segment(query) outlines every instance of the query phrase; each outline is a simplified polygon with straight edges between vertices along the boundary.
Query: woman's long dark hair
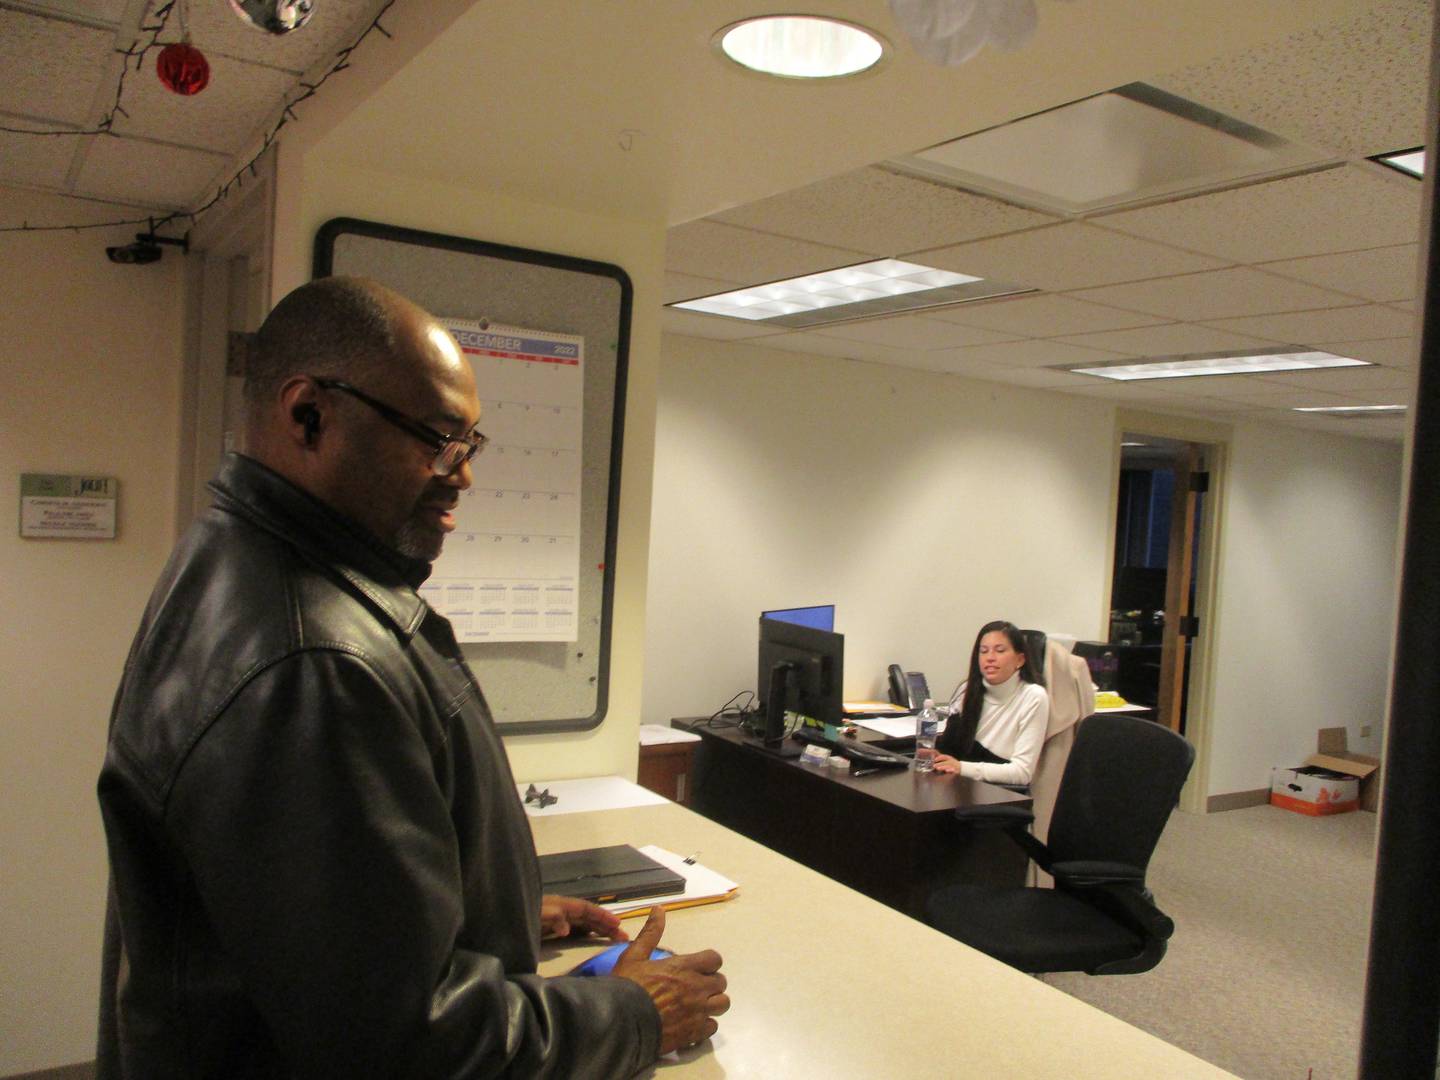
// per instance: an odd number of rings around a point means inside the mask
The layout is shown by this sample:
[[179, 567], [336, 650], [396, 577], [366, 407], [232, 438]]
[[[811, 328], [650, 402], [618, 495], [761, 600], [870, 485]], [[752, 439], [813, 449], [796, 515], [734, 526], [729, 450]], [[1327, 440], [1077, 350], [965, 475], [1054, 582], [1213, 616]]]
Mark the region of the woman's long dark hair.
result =
[[961, 759], [972, 750], [983, 706], [985, 683], [979, 666], [979, 648], [984, 636], [994, 632], [1003, 632], [1014, 650], [1026, 659], [1017, 671], [1023, 681], [1044, 686], [1039, 659], [1031, 654], [1024, 632], [1008, 621], [998, 620], [986, 624], [978, 631], [972, 650], [965, 693], [959, 713], [951, 717], [939, 747], [942, 752]]

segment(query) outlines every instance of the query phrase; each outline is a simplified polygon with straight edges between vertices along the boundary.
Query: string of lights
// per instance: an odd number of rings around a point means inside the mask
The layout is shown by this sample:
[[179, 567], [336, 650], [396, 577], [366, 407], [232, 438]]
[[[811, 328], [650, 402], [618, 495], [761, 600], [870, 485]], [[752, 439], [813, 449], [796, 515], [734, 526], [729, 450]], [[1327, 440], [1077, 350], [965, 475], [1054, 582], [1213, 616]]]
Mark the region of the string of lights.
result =
[[[348, 68], [351, 56], [371, 34], [377, 32], [389, 40], [394, 38], [380, 22], [398, 0], [387, 0], [372, 20], [351, 44], [339, 50], [332, 65], [314, 82], [299, 82], [299, 93], [285, 101], [277, 120], [264, 137], [258, 150], [203, 204], [189, 211], [174, 211], [163, 215], [111, 220], [91, 223], [55, 225], [32, 225], [27, 222], [11, 226], [0, 226], [0, 233], [23, 232], [77, 231], [141, 224], [149, 225], [151, 233], [180, 221], [187, 221], [192, 227], [201, 215], [228, 196], [232, 189], [242, 188], [245, 174], [258, 175], [257, 164], [287, 124], [300, 120], [294, 109], [313, 97], [331, 77]], [[145, 54], [155, 47], [177, 0], [170, 0], [154, 12], [155, 25], [142, 26], [142, 33], [151, 35], [143, 47], [138, 41], [124, 52], [126, 59], [117, 87], [116, 100], [113, 107], [95, 128], [87, 130], [46, 130], [0, 127], [0, 131], [36, 135], [89, 135], [119, 137], [111, 128], [116, 113], [129, 118], [121, 104], [125, 79], [133, 56], [137, 72]]]
[[[139, 37], [126, 49], [118, 50], [125, 58], [117, 81], [114, 103], [94, 128], [87, 129], [65, 128], [21, 128], [0, 125], [0, 132], [27, 135], [52, 136], [74, 136], [113, 135], [112, 127], [117, 113], [128, 119], [130, 114], [121, 105], [131, 60], [135, 61], [135, 71], [139, 71], [148, 52], [158, 47], [160, 34], [165, 30], [177, 0], [170, 0], [154, 11], [151, 24], [141, 24]], [[141, 44], [147, 34], [150, 39]]]

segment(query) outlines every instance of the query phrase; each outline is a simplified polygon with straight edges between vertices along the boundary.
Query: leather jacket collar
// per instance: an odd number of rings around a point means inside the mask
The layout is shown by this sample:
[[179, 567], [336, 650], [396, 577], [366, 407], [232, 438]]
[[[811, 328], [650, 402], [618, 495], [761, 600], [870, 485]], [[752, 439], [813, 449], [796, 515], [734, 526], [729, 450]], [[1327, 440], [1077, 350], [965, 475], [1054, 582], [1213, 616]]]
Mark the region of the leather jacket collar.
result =
[[253, 458], [232, 452], [227, 454], [217, 475], [208, 485], [216, 497], [216, 505], [285, 539], [315, 563], [330, 568], [374, 604], [380, 613], [407, 637], [416, 632], [428, 607], [416, 591], [429, 575], [433, 566], [424, 560], [408, 558], [379, 541], [370, 532]]

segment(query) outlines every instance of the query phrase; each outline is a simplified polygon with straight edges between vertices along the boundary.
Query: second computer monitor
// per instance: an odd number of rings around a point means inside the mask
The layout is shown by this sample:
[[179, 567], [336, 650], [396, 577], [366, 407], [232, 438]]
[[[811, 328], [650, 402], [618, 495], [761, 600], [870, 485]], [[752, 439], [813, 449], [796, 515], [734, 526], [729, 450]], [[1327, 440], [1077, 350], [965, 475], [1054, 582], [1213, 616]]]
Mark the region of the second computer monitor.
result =
[[834, 631], [835, 606], [832, 604], [775, 610], [762, 612], [761, 617], [768, 619], [804, 626], [826, 631]]
[[826, 725], [839, 725], [843, 718], [843, 635], [812, 627], [763, 617], [759, 621], [759, 638], [757, 688], [761, 713], [765, 718], [764, 738], [767, 743], [774, 744], [783, 738], [784, 714], [790, 711]]

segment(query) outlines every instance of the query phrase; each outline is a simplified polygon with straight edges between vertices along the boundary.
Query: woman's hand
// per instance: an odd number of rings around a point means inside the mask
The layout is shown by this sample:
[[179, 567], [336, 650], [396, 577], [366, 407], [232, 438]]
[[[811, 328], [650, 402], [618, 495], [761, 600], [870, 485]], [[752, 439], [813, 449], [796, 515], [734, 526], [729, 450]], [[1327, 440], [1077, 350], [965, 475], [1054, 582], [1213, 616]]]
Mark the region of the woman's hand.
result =
[[961, 762], [952, 756], [941, 753], [936, 753], [934, 768], [935, 772], [950, 773], [959, 773]]

